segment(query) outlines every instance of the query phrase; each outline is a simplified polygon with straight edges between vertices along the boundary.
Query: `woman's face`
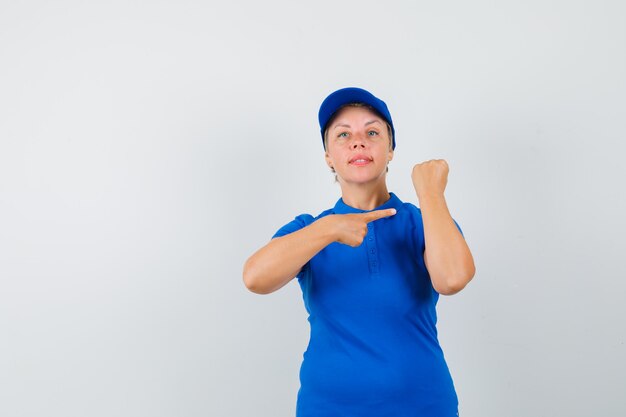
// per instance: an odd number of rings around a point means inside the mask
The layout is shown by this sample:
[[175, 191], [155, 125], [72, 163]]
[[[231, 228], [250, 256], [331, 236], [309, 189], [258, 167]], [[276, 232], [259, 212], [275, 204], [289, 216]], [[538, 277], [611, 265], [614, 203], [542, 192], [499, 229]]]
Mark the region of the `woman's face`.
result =
[[378, 180], [385, 175], [387, 164], [394, 157], [386, 122], [374, 112], [364, 107], [355, 107], [347, 106], [340, 110], [328, 128], [325, 158], [329, 167], [334, 168], [339, 179], [347, 183], [367, 183]]

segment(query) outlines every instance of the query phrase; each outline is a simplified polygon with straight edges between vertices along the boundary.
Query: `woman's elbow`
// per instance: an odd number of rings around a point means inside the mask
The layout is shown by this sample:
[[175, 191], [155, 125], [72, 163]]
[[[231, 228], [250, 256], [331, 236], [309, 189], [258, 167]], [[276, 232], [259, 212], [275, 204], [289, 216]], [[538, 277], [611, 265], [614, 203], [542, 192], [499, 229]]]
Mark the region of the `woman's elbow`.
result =
[[261, 284], [263, 281], [259, 276], [258, 268], [256, 266], [253, 258], [249, 258], [244, 264], [243, 273], [243, 281], [246, 288], [250, 291], [254, 293], [264, 295], [273, 292], [272, 290], [265, 287]]
[[257, 293], [259, 291], [257, 282], [258, 282], [255, 276], [255, 271], [254, 264], [251, 257], [244, 263], [243, 274], [243, 282], [246, 288], [252, 292]]
[[436, 291], [440, 294], [445, 295], [453, 295], [459, 292], [464, 289], [474, 276], [475, 270], [471, 270], [466, 274], [450, 279], [439, 280], [437, 286], [434, 287]]
[[434, 285], [435, 292], [436, 290], [438, 294], [450, 296], [448, 295], [453, 295], [459, 292], [464, 288], [460, 286], [453, 284], [447, 284], [443, 285], [439, 284], [441, 285]]

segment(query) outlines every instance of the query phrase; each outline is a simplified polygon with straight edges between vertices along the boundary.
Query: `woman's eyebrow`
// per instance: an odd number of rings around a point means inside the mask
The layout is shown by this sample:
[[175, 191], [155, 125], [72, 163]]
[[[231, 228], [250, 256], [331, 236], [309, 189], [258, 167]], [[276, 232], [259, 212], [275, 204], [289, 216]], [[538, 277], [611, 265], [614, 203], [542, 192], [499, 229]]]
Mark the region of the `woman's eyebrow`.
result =
[[[350, 128], [351, 126], [347, 124], [339, 123], [340, 124], [336, 124], [331, 128], [334, 129], [338, 127], [343, 127]], [[381, 123], [380, 120], [372, 120], [365, 123], [364, 126], [367, 126], [374, 123]]]

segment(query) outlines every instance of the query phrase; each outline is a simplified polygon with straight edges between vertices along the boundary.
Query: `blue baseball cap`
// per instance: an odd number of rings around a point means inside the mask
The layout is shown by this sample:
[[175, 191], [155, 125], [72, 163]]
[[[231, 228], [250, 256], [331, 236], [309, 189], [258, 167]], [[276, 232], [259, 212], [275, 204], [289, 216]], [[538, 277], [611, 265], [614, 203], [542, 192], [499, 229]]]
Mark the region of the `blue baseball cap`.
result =
[[362, 103], [372, 107], [390, 125], [392, 132], [392, 149], [395, 149], [395, 131], [389, 111], [385, 102], [379, 99], [366, 90], [355, 87], [348, 87], [336, 91], [330, 94], [321, 104], [318, 116], [322, 139], [322, 143], [324, 143], [324, 133], [329, 122], [336, 112], [344, 106], [353, 103]]

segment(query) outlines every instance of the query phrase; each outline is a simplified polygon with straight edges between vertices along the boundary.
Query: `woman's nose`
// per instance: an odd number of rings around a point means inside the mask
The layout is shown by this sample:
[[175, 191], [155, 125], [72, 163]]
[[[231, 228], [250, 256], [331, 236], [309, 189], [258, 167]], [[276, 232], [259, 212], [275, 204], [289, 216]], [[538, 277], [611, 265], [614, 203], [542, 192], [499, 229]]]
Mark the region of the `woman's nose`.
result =
[[355, 135], [354, 138], [352, 145], [352, 148], [355, 149], [360, 146], [361, 147], [365, 147], [365, 142], [364, 138], [360, 135]]

